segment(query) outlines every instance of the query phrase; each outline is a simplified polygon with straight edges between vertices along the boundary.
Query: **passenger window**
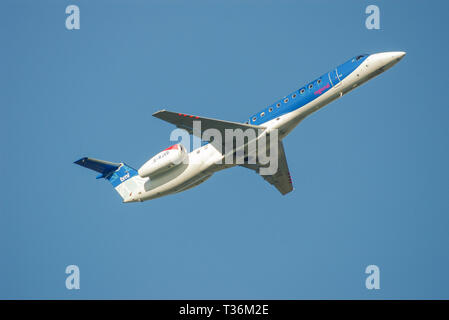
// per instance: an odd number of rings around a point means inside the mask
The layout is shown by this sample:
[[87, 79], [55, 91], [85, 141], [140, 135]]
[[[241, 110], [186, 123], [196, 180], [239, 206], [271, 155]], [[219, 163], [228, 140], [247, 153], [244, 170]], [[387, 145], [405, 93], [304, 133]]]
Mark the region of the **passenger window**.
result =
[[300, 91], [300, 94], [302, 94], [306, 91], [305, 90], [303, 87]]
[[284, 101], [284, 103], [287, 103], [289, 100], [287, 97]]
[[262, 118], [265, 114], [265, 112], [262, 112], [260, 115]]
[[277, 105], [278, 109], [281, 105], [279, 102]]
[[313, 84], [311, 84], [313, 83], [309, 84], [308, 88], [311, 89], [313, 88]]
[[294, 94], [293, 93], [292, 98], [296, 98], [296, 96], [298, 95]]
[[269, 109], [269, 112], [272, 112], [273, 110], [273, 108], [271, 106]]
[[321, 84], [322, 80], [321, 82], [321, 79], [318, 79], [317, 83], [320, 84]]
[[256, 117], [253, 117], [253, 122], [257, 121], [256, 120]]

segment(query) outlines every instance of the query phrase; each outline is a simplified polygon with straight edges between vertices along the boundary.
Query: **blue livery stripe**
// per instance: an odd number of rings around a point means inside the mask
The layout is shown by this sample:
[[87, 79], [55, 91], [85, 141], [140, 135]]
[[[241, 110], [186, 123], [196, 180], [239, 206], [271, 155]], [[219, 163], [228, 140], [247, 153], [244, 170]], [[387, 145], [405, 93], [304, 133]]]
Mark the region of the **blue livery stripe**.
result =
[[358, 67], [359, 67], [369, 55], [359, 55], [345, 62], [330, 72], [325, 74], [301, 88], [295, 91], [256, 114], [250, 117], [250, 118], [246, 123], [254, 125], [261, 125], [280, 116], [293, 111], [307, 104], [332, 88], [354, 71]]

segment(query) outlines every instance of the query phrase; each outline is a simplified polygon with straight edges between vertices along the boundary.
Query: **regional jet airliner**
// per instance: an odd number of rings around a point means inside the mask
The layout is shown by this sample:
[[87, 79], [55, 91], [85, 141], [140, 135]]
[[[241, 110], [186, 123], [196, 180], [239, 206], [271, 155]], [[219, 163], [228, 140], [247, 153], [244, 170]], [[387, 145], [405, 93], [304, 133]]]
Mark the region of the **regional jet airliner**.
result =
[[[158, 111], [152, 115], [168, 122], [204, 140], [204, 144], [190, 152], [180, 143], [174, 145], [157, 154], [136, 170], [124, 163], [116, 163], [84, 157], [74, 163], [98, 172], [98, 178], [104, 178], [110, 182], [125, 202], [140, 202], [183, 191], [198, 185], [210, 178], [215, 172], [238, 165], [257, 172], [283, 195], [293, 191], [293, 186], [282, 141], [304, 118], [393, 66], [405, 56], [406, 52], [385, 52], [368, 55], [364, 54], [356, 56], [253, 115], [244, 123], [220, 120], [164, 110]], [[249, 148], [244, 149], [242, 162], [223, 161], [230, 155], [235, 155], [237, 149], [243, 150], [241, 145], [223, 149], [224, 143], [218, 140], [205, 138], [205, 133], [211, 129], [225, 137], [227, 130], [241, 130], [241, 132], [254, 132], [256, 143], [276, 134], [276, 170], [270, 174], [262, 174], [261, 169], [267, 166], [266, 162], [262, 163], [257, 157], [250, 157]], [[199, 130], [194, 130], [197, 123], [201, 124]], [[247, 147], [249, 139], [242, 146]]]

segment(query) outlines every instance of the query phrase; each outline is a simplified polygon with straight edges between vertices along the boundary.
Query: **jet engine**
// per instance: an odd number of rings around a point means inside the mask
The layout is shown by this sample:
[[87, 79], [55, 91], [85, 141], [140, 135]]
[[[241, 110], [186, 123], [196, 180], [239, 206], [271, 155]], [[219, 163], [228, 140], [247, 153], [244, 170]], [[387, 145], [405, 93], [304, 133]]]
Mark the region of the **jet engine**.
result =
[[180, 165], [187, 157], [187, 152], [185, 148], [180, 144], [176, 144], [159, 153], [146, 162], [146, 163], [139, 168], [138, 173], [140, 177], [145, 177], [154, 176], [165, 172], [176, 166]]

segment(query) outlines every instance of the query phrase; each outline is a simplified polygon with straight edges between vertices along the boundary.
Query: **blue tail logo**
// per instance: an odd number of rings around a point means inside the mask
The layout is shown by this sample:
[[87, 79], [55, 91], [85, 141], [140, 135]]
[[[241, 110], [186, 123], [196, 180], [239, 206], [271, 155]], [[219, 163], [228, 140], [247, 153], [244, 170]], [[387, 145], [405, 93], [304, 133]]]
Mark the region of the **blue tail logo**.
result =
[[116, 187], [127, 180], [137, 175], [138, 174], [136, 170], [130, 167], [125, 164], [121, 164], [121, 166], [114, 172], [109, 176], [107, 178], [111, 183], [114, 187]]

